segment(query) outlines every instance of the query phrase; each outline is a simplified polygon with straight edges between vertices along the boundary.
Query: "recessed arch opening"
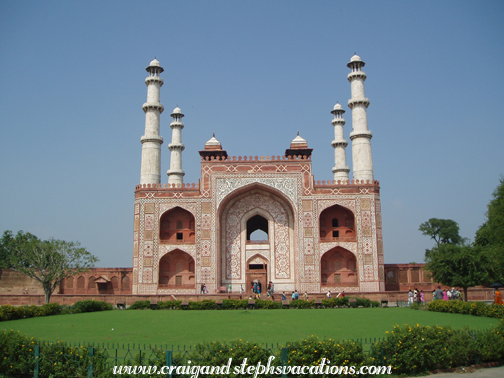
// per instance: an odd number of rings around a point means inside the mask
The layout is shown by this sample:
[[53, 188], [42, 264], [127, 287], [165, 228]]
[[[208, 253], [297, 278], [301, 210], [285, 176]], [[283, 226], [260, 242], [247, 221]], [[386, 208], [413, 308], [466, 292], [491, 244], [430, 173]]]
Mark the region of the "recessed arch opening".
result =
[[336, 247], [324, 253], [321, 259], [321, 282], [322, 286], [341, 286], [346, 287], [358, 285], [357, 278], [357, 263], [355, 255], [346, 249], [340, 247]]
[[195, 263], [193, 258], [186, 252], [179, 250], [175, 250], [164, 255], [159, 262], [159, 277], [158, 284], [159, 288], [195, 289]]
[[321, 242], [328, 241], [356, 241], [355, 222], [355, 218], [352, 211], [340, 205], [334, 205], [321, 212], [319, 220], [319, 234]]
[[195, 220], [193, 215], [188, 211], [179, 207], [176, 207], [168, 211], [163, 214], [160, 219], [160, 233], [159, 237], [161, 242], [168, 243], [195, 243]]

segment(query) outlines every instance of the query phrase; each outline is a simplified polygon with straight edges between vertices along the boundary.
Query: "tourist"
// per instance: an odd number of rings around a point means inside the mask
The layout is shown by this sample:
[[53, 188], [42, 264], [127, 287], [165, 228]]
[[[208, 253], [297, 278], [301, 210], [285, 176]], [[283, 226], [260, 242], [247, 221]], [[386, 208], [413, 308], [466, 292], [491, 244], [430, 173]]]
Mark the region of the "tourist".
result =
[[454, 300], [458, 299], [457, 296], [457, 292], [454, 287], [452, 287], [451, 292], [451, 299]]
[[256, 294], [257, 294], [258, 285], [257, 282], [254, 282], [253, 285], [253, 293]]
[[438, 289], [435, 290], [433, 294], [434, 298], [433, 296], [434, 300], [444, 299], [443, 298], [443, 291], [441, 290], [441, 286], [438, 286]]
[[307, 292], [305, 290], [304, 296], [304, 298], [307, 302], [309, 299]]
[[425, 296], [423, 290], [421, 290], [420, 295], [420, 300], [423, 305], [425, 302]]
[[498, 288], [497, 288], [494, 293], [495, 297], [495, 303], [500, 305], [504, 305], [504, 303], [500, 292]]
[[449, 300], [448, 299], [447, 291], [445, 290], [443, 290], [442, 293], [442, 299], [445, 301]]
[[272, 288], [270, 288], [272, 296], [275, 292], [274, 291], [274, 285], [272, 281], [270, 281], [270, 286]]
[[231, 282], [228, 286], [228, 293], [231, 293], [232, 291], [232, 286]]
[[447, 295], [447, 298], [448, 300], [452, 300], [452, 291], [448, 290], [446, 291]]
[[329, 300], [331, 297], [331, 293], [329, 290], [326, 294], [326, 296]]
[[207, 294], [208, 293], [206, 284], [203, 284], [203, 294]]
[[202, 283], [200, 288], [201, 294], [204, 294], [204, 283]]
[[295, 290], [292, 295], [292, 299], [294, 300], [298, 300], [299, 298], [299, 294], [297, 290]]
[[286, 299], [285, 292], [283, 292], [282, 295], [282, 301], [285, 301]]
[[421, 292], [417, 289], [415, 289], [417, 292], [416, 300], [419, 305], [421, 302]]
[[410, 289], [408, 293], [408, 306], [409, 306], [413, 303], [414, 295], [411, 289]]

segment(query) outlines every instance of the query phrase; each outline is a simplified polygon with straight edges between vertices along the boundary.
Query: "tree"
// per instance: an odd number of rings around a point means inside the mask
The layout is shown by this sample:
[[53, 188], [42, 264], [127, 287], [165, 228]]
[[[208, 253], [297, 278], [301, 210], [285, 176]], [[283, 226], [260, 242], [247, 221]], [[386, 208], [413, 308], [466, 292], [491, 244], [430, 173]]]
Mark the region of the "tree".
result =
[[443, 219], [431, 218], [426, 222], [422, 223], [419, 228], [423, 235], [430, 236], [436, 243], [438, 248], [442, 244], [460, 244], [463, 240], [459, 234], [459, 228], [458, 223], [454, 221], [449, 219]]
[[493, 199], [489, 202], [486, 215], [487, 219], [484, 224], [480, 227], [476, 233], [475, 241], [475, 245], [483, 247], [485, 251], [497, 265], [499, 269], [499, 275], [494, 279], [501, 280], [504, 276], [504, 178], [501, 178], [499, 186], [495, 190], [492, 195]]
[[3, 268], [8, 269], [12, 267], [11, 259], [14, 253], [13, 248], [27, 242], [39, 239], [36, 236], [30, 233], [24, 233], [23, 231], [19, 231], [14, 237], [12, 231], [6, 230], [0, 240], [0, 269]]
[[445, 243], [426, 251], [425, 260], [427, 262], [425, 269], [431, 272], [433, 280], [444, 285], [463, 288], [464, 294], [464, 300], [467, 301], [467, 288], [490, 283], [495, 274], [494, 269], [494, 265], [488, 255], [479, 247], [467, 244], [459, 245]]
[[42, 241], [30, 234], [25, 234], [21, 232], [21, 235], [31, 235], [32, 237], [17, 239], [17, 235], [9, 244], [9, 248], [11, 252], [10, 263], [12, 268], [40, 282], [43, 288], [45, 296], [45, 302], [49, 304], [50, 298], [56, 287], [65, 277], [72, 276], [85, 271], [92, 266], [99, 260], [90, 253], [77, 242], [69, 242], [53, 239]]

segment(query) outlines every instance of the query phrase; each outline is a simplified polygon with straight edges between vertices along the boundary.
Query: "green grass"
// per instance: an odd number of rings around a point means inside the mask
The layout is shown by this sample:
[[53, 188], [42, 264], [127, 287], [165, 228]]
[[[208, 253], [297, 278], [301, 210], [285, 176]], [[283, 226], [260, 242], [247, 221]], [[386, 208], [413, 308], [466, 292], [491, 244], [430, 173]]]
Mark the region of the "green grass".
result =
[[355, 339], [384, 337], [386, 331], [391, 331], [395, 325], [412, 324], [450, 326], [457, 328], [487, 329], [498, 323], [498, 319], [494, 319], [475, 316], [410, 310], [406, 308], [359, 308], [355, 309], [272, 310], [175, 311], [165, 310], [144, 310], [112, 311], [67, 315], [61, 315], [2, 322], [0, 329], [13, 329], [42, 340], [53, 341], [59, 340], [77, 342], [161, 344], [190, 346], [204, 341], [229, 340], [240, 339], [253, 342], [270, 343], [284, 343], [301, 339], [311, 335], [336, 339]]

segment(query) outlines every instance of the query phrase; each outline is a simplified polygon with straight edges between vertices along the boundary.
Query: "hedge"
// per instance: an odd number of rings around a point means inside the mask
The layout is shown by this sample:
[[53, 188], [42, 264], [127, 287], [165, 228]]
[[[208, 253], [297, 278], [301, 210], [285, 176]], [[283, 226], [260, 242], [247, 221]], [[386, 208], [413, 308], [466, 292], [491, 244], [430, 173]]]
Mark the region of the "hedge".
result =
[[4, 305], [0, 306], [0, 321], [4, 321], [21, 319], [35, 317], [63, 314], [67, 314], [99, 311], [112, 310], [112, 305], [106, 302], [91, 300], [77, 302], [71, 306], [66, 306], [55, 303], [51, 303], [40, 306], [33, 305], [29, 306], [20, 306]]
[[[216, 301], [204, 299], [200, 301], [189, 301], [187, 306], [182, 307], [182, 301], [173, 300], [167, 301], [159, 301], [156, 306], [151, 306], [151, 302], [147, 300], [134, 302], [128, 309], [130, 310], [149, 309], [176, 309], [199, 310], [209, 310], [222, 309], [226, 310], [239, 309], [244, 309], [249, 308], [248, 299], [224, 299], [219, 306]], [[302, 299], [292, 300], [288, 305], [284, 306], [282, 302], [274, 301], [270, 300], [256, 299], [253, 306], [257, 309], [279, 309], [286, 308], [305, 309], [318, 308], [315, 303], [315, 299], [307, 301]], [[349, 297], [342, 298], [323, 299], [322, 304], [325, 308], [348, 307], [379, 307], [381, 303], [365, 298], [355, 298], [356, 300], [353, 304], [349, 303]]]
[[[446, 301], [442, 300], [434, 300], [427, 305], [427, 310], [429, 311], [453, 313], [465, 314], [495, 318], [504, 318], [504, 306], [493, 303], [494, 304], [489, 305], [484, 302], [467, 302], [455, 300], [450, 300]], [[410, 306], [414, 309], [419, 309], [419, 306]]]

